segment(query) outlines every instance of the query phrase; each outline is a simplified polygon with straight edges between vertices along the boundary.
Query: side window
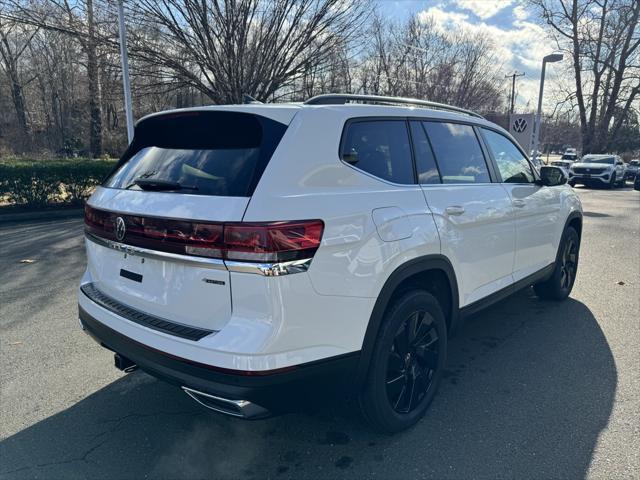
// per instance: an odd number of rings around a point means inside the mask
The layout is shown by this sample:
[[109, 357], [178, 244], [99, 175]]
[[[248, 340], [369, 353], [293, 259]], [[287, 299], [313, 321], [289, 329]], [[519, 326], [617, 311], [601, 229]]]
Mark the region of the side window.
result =
[[486, 162], [479, 143], [472, 126], [462, 124], [439, 122], [422, 122], [432, 145], [443, 183], [491, 183]]
[[440, 176], [431, 147], [421, 122], [417, 121], [411, 121], [410, 126], [414, 149], [418, 176], [418, 182], [421, 184], [437, 184], [441, 183]]
[[370, 121], [356, 121], [348, 124], [341, 148], [341, 158], [346, 162], [362, 170], [382, 179], [401, 184], [411, 184], [415, 183], [409, 139], [405, 120], [372, 120]]
[[512, 142], [511, 140], [496, 132], [486, 129], [482, 129], [489, 148], [493, 154], [501, 176], [504, 183], [533, 183], [535, 179], [532, 172], [530, 164], [524, 156]]

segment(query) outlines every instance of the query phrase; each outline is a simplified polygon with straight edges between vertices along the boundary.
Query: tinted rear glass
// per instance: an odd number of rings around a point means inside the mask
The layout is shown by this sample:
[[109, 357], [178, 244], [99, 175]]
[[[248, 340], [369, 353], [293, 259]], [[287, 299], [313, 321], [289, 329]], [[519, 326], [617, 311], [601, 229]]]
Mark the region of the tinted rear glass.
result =
[[[186, 193], [200, 195], [229, 196], [251, 196], [258, 182], [287, 127], [283, 124], [266, 118], [246, 113], [219, 112], [186, 112], [153, 117], [139, 124], [136, 129], [134, 141], [121, 160], [115, 170], [105, 181], [104, 186], [110, 188], [141, 190], [145, 188], [136, 181], [157, 182], [163, 185], [162, 191]], [[181, 188], [168, 188], [173, 183]]]
[[405, 120], [378, 120], [364, 121], [358, 120], [348, 124], [343, 140], [341, 150], [341, 158], [357, 168], [382, 179], [401, 184], [414, 184], [414, 175], [410, 144]]

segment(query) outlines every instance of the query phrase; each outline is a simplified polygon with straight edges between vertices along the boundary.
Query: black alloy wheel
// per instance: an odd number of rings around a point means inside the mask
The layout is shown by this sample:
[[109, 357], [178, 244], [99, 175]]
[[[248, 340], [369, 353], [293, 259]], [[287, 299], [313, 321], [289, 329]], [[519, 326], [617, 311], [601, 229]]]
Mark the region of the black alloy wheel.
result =
[[399, 326], [389, 352], [387, 368], [386, 385], [387, 397], [394, 411], [401, 414], [409, 413], [419, 406], [432, 385], [434, 375], [438, 366], [438, 346], [439, 338], [433, 317], [424, 311], [415, 311]]
[[437, 391], [446, 364], [447, 350], [447, 324], [440, 300], [431, 293], [420, 289], [414, 289], [399, 295], [387, 309], [382, 320], [371, 355], [366, 381], [359, 395], [359, 402], [363, 415], [376, 430], [389, 434], [405, 430], [419, 421], [425, 414]]
[[574, 227], [568, 226], [564, 233], [557, 254], [554, 271], [548, 279], [534, 285], [534, 290], [539, 297], [545, 299], [558, 300], [562, 300], [568, 297], [573, 287], [577, 273], [579, 258], [580, 238]]
[[560, 287], [563, 289], [571, 289], [575, 280], [577, 269], [578, 247], [574, 237], [569, 237], [564, 245], [564, 249], [561, 260], [560, 275]]

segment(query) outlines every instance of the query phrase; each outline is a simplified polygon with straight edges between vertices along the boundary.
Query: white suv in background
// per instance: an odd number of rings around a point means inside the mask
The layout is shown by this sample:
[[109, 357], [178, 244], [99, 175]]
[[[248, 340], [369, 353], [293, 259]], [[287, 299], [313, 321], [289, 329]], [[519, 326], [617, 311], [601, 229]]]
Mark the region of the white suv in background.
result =
[[543, 166], [539, 174], [507, 132], [476, 114], [440, 104], [398, 98], [325, 94], [301, 104], [219, 106], [170, 111], [144, 117], [136, 126], [135, 139], [110, 176], [87, 202], [85, 224], [88, 267], [79, 287], [79, 316], [82, 327], [106, 348], [116, 352], [116, 365], [126, 371], [139, 368], [176, 384], [205, 406], [234, 416], [254, 418], [299, 408], [325, 397], [355, 398], [369, 421], [381, 431], [396, 432], [420, 420], [434, 396], [445, 367], [448, 337], [460, 327], [463, 318], [519, 289], [533, 285], [540, 297], [559, 300], [568, 297], [576, 277], [582, 222], [581, 205], [560, 168]]
[[569, 184], [574, 187], [576, 184], [593, 185], [602, 185], [611, 188], [624, 186], [625, 182], [626, 166], [622, 158], [617, 155], [607, 154], [590, 154], [582, 157], [580, 161], [572, 164], [569, 170]]

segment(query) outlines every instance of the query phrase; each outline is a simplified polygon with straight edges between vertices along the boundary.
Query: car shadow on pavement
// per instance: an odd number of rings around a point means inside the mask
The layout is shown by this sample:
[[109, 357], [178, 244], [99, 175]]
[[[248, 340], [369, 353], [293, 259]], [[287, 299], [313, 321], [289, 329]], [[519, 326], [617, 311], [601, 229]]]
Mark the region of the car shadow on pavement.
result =
[[0, 478], [236, 478], [424, 478], [584, 478], [600, 433], [606, 426], [613, 406], [617, 377], [613, 356], [597, 320], [586, 305], [573, 299], [554, 304], [537, 299], [528, 289], [470, 319], [450, 345], [450, 359], [441, 390], [425, 418], [415, 428], [392, 437], [373, 433], [347, 409], [330, 408], [310, 414], [292, 414], [259, 421], [244, 421], [206, 412], [176, 388], [139, 372], [121, 378], [66, 409], [19, 432], [0, 443]]

